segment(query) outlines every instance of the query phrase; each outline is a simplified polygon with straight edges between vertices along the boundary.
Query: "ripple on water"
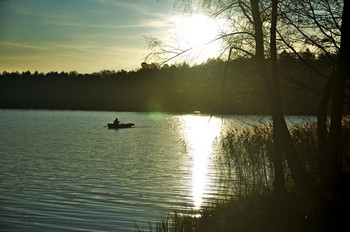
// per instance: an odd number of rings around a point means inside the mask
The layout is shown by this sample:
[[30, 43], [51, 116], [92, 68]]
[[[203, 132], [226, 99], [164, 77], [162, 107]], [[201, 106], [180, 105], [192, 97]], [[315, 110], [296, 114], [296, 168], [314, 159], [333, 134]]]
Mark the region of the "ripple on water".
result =
[[[209, 145], [213, 142], [202, 136], [209, 135], [213, 141], [219, 130], [219, 120], [204, 116], [164, 115], [152, 119], [149, 114], [131, 113], [118, 113], [119, 118], [134, 122], [139, 126], [135, 128], [115, 131], [106, 129], [104, 125], [115, 117], [115, 113], [111, 112], [47, 111], [30, 111], [0, 110], [0, 142], [2, 162], [0, 164], [0, 195], [1, 199], [0, 218], [0, 225], [3, 231], [123, 231], [134, 230], [134, 223], [148, 224], [150, 220], [159, 219], [163, 214], [175, 209], [183, 211], [193, 207], [199, 202], [206, 204], [212, 196], [221, 195], [216, 190], [216, 173], [212, 159], [207, 158], [213, 155]], [[194, 154], [195, 146], [201, 146], [206, 143], [206, 150], [207, 154]], [[206, 164], [205, 168], [194, 167], [197, 163]], [[193, 189], [196, 184], [203, 181], [195, 191]], [[203, 129], [209, 124], [209, 132]], [[212, 121], [216, 126], [210, 126]], [[199, 172], [194, 175], [194, 169]], [[197, 179], [202, 175], [203, 179]]]

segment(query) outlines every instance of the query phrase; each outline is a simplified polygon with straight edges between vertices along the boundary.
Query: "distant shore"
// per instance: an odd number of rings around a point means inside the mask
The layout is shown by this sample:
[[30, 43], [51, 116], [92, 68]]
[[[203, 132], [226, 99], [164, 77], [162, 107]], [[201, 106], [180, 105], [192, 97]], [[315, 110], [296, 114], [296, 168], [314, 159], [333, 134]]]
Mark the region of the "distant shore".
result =
[[[256, 75], [252, 61], [248, 59], [240, 59], [234, 60], [228, 64], [220, 59], [212, 59], [200, 65], [190, 66], [185, 63], [177, 65], [165, 66], [150, 65], [137, 70], [128, 72], [124, 70], [116, 71], [104, 70], [97, 73], [85, 74], [74, 72], [55, 72], [43, 73], [26, 71], [21, 73], [17, 72], [0, 72], [0, 108], [77, 110], [118, 111], [143, 112], [172, 112], [191, 113], [195, 111], [210, 114], [269, 114], [269, 107], [267, 103], [263, 80]], [[325, 83], [322, 77], [316, 80], [309, 69], [297, 59], [291, 58], [280, 63], [280, 68], [294, 77], [293, 82], [286, 79], [281, 79], [283, 104], [283, 113], [287, 115], [315, 115], [322, 95], [314, 94], [313, 89], [322, 89]], [[300, 82], [312, 82], [313, 86], [308, 89], [305, 85], [299, 86]], [[314, 65], [320, 65], [316, 60]], [[295, 68], [298, 72], [295, 75]]]

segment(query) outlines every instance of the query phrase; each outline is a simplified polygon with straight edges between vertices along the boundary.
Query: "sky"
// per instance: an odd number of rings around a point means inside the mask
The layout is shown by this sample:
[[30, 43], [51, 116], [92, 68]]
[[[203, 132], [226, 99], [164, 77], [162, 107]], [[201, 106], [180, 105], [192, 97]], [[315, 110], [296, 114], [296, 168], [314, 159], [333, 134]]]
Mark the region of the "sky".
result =
[[[191, 47], [197, 47], [216, 37], [218, 22], [208, 18], [201, 14], [185, 14], [174, 6], [174, 0], [23, 0], [0, 0], [0, 71], [32, 71], [45, 72], [56, 71], [76, 71], [82, 73], [98, 72], [102, 70], [137, 70], [149, 52], [145, 37], [155, 37], [168, 44], [175, 43], [185, 49]], [[201, 50], [191, 55], [191, 62], [199, 63], [216, 56], [219, 44], [215, 43], [211, 48], [200, 46]]]

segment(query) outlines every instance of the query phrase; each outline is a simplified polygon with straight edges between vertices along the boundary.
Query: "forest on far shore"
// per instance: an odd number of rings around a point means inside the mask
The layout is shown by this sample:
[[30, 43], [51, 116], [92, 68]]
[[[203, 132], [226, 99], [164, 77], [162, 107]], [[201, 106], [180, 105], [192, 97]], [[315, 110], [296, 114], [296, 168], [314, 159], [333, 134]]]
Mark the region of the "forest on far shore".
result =
[[[191, 66], [186, 63], [174, 65], [163, 65], [142, 63], [141, 69], [130, 71], [121, 70], [117, 71], [106, 70], [89, 74], [82, 74], [74, 71], [70, 72], [49, 72], [45, 74], [37, 72], [1, 72], [0, 77], [0, 108], [37, 109], [103, 110], [107, 111], [164, 112], [187, 112], [200, 111], [204, 113], [217, 114], [221, 113], [230, 114], [267, 114], [269, 111], [266, 99], [262, 96], [264, 92], [262, 80], [257, 74], [254, 61], [246, 58], [240, 58], [229, 61], [225, 61], [221, 59], [210, 59], [205, 63]], [[323, 88], [327, 80], [324, 76], [330, 76], [333, 70], [333, 66], [325, 56], [316, 56], [307, 49], [302, 55], [303, 60], [290, 53], [283, 51], [279, 57], [279, 66], [281, 78], [283, 110], [284, 114], [304, 115], [316, 114]], [[346, 101], [350, 102], [347, 96]]]

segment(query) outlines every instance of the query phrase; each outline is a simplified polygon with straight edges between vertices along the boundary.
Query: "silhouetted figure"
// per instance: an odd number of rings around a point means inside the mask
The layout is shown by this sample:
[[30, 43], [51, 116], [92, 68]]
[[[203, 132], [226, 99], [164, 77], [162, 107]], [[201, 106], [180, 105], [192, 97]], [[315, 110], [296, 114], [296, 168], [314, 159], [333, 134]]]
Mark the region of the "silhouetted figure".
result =
[[117, 117], [114, 121], [114, 124], [118, 125], [120, 123]]

